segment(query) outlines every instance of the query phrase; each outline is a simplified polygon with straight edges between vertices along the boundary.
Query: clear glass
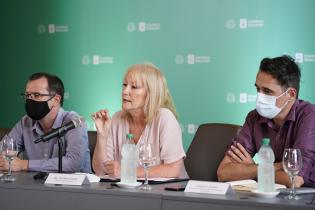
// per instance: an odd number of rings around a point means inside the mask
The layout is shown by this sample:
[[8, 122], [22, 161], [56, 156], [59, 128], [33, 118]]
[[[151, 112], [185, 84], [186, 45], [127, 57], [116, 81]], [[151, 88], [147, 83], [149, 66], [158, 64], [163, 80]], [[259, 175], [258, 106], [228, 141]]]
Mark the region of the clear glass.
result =
[[146, 144], [142, 144], [139, 149], [139, 161], [144, 170], [145, 174], [145, 181], [143, 185], [142, 185], [140, 189], [145, 190], [151, 190], [151, 187], [148, 182], [148, 178], [149, 168], [154, 164], [155, 158], [153, 154], [152, 145], [153, 144], [148, 143]]
[[301, 169], [302, 167], [302, 157], [300, 149], [295, 149], [287, 148], [289, 149], [285, 149], [283, 156], [282, 162], [284, 171], [289, 175], [291, 183], [291, 187], [289, 195], [284, 198], [288, 199], [292, 199], [297, 200], [300, 198], [296, 194], [294, 186], [294, 181], [295, 177]]
[[17, 154], [17, 145], [15, 139], [12, 138], [6, 135], [3, 139], [2, 142], [2, 154], [5, 158], [8, 161], [9, 165], [8, 173], [2, 177], [4, 178], [0, 179], [5, 182], [11, 182], [15, 181], [15, 179], [12, 175], [11, 168], [11, 163], [13, 159]]

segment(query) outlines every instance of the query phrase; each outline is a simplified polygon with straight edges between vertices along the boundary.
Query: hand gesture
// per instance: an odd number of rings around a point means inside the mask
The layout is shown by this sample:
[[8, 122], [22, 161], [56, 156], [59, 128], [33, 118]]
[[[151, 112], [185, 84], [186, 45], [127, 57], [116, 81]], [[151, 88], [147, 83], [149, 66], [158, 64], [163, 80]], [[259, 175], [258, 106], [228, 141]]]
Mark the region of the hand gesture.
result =
[[110, 129], [111, 123], [111, 119], [108, 110], [103, 109], [91, 115], [92, 118], [94, 122], [98, 133], [102, 134], [103, 135], [109, 131]]

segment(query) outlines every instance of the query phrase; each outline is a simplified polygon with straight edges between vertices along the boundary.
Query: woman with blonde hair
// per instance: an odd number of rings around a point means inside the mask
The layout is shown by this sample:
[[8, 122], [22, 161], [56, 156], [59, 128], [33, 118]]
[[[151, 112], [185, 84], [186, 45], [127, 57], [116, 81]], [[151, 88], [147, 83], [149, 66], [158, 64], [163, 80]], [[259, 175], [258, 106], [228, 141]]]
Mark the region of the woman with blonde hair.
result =
[[[120, 176], [120, 155], [122, 146], [126, 138], [126, 133], [132, 133], [137, 147], [141, 144], [146, 143], [151, 143], [153, 147], [153, 153], [156, 158], [155, 164], [149, 170], [149, 177], [179, 177], [184, 173], [183, 159], [185, 155], [182, 143], [182, 137], [181, 130], [176, 118], [177, 114], [172, 98], [169, 92], [166, 80], [163, 74], [158, 68], [151, 64], [146, 63], [144, 64], [137, 64], [130, 67], [124, 77], [122, 92], [122, 110], [118, 112], [111, 118], [107, 109], [103, 109], [93, 114], [92, 117], [95, 123], [97, 131], [97, 141], [93, 157], [93, 168], [96, 174], [100, 175], [107, 174], [114, 176]], [[144, 171], [141, 167], [137, 167], [137, 177], [144, 177]]]

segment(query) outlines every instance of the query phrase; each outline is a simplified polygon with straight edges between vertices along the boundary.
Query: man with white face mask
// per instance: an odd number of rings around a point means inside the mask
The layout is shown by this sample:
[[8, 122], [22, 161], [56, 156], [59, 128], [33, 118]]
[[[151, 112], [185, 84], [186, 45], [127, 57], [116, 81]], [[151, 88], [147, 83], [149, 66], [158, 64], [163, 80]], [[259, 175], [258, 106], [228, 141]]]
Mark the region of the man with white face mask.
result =
[[288, 176], [284, 171], [282, 167], [282, 157], [285, 148], [297, 148], [301, 150], [302, 154], [303, 167], [294, 181], [295, 187], [306, 186], [315, 187], [315, 106], [305, 101], [298, 99], [299, 86], [301, 74], [299, 68], [292, 58], [288, 56], [282, 56], [274, 58], [266, 58], [261, 61], [255, 84], [257, 90], [256, 109], [252, 111], [247, 115], [246, 120], [238, 136], [234, 138], [224, 158], [221, 162], [217, 172], [219, 181], [228, 181], [246, 179], [257, 179], [257, 167], [253, 160], [253, 156], [257, 153], [261, 146], [261, 142], [263, 138], [269, 138], [271, 146], [275, 154], [275, 163], [274, 163], [276, 183], [283, 184], [290, 187], [290, 180]]

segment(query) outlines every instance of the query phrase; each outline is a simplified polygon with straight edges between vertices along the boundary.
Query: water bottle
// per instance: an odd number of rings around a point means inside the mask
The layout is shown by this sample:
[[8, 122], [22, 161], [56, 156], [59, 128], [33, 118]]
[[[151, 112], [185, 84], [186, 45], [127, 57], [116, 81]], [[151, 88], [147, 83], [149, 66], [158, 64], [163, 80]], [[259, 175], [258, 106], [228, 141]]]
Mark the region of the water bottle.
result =
[[133, 134], [127, 134], [126, 136], [126, 140], [122, 147], [121, 154], [121, 183], [128, 184], [136, 184], [137, 180], [136, 167], [137, 169], [137, 151], [136, 146], [133, 140]]
[[266, 138], [265, 137], [262, 141], [262, 145], [258, 152], [259, 161], [258, 162], [258, 192], [271, 192], [275, 191], [275, 172], [273, 162], [274, 164], [275, 158], [274, 153], [272, 149], [269, 144], [270, 140]]

